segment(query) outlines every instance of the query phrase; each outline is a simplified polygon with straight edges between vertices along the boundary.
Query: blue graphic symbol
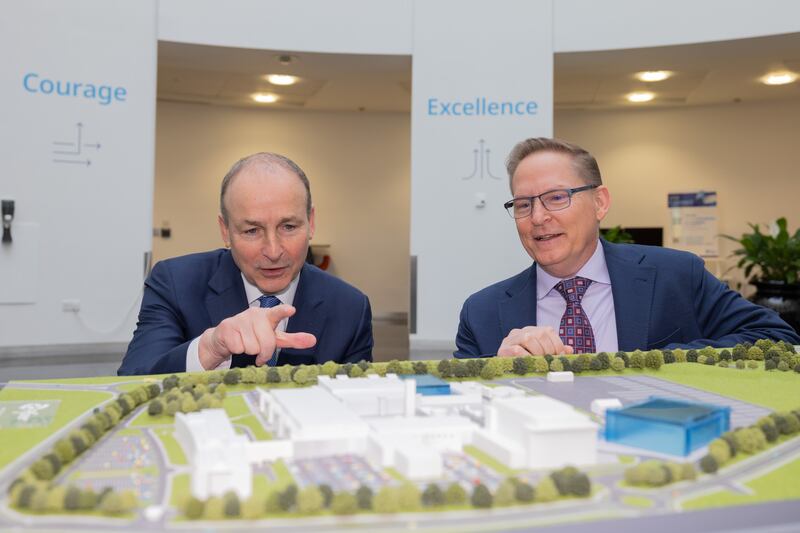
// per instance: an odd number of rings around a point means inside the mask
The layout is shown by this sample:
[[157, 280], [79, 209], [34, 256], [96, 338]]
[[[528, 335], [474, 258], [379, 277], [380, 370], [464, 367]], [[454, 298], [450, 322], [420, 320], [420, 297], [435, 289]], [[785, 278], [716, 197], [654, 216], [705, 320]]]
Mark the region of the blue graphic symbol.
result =
[[76, 137], [74, 141], [53, 141], [53, 145], [58, 149], [53, 149], [52, 153], [57, 156], [51, 160], [55, 163], [77, 164], [87, 166], [91, 166], [91, 161], [88, 156], [84, 156], [84, 149], [90, 149], [98, 150], [102, 147], [99, 142], [95, 143], [87, 143], [83, 142], [83, 124], [80, 122], [76, 124]]
[[473, 149], [473, 169], [470, 175], [460, 178], [463, 180], [469, 180], [478, 177], [483, 180], [487, 176], [493, 179], [499, 180], [504, 179], [493, 174], [490, 169], [491, 165], [490, 160], [491, 150], [484, 147], [485, 143], [485, 139], [480, 139], [477, 148]]

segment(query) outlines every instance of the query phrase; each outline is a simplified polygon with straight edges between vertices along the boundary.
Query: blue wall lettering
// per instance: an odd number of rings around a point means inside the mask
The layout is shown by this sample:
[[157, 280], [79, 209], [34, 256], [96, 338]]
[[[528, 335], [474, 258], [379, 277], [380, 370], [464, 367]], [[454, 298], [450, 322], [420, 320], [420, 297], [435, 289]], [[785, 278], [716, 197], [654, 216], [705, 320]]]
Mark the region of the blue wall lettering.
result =
[[31, 72], [24, 75], [22, 81], [24, 89], [30, 93], [80, 98], [95, 100], [101, 105], [105, 106], [117, 102], [125, 102], [127, 97], [127, 91], [125, 87], [70, 81], [50, 79]]
[[532, 100], [499, 101], [477, 96], [474, 100], [462, 101], [445, 101], [430, 97], [427, 102], [427, 116], [529, 116], [538, 114], [538, 105], [536, 101]]

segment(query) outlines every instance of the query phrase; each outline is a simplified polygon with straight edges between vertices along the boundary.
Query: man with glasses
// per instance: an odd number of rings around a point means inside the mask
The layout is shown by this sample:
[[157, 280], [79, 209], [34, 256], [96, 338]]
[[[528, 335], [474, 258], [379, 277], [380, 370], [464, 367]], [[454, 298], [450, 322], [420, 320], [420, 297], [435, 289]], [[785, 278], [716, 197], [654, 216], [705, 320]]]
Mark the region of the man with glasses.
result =
[[690, 253], [657, 247], [609, 243], [599, 238], [599, 227], [610, 206], [610, 193], [603, 183], [595, 158], [578, 146], [555, 139], [533, 138], [516, 144], [507, 161], [512, 197], [504, 206], [515, 221], [520, 240], [535, 264], [521, 273], [469, 296], [462, 309], [456, 343], [455, 357], [514, 356], [628, 351], [681, 347], [728, 346], [765, 337], [800, 344], [798, 334], [772, 311], [750, 303], [706, 271], [700, 258]]

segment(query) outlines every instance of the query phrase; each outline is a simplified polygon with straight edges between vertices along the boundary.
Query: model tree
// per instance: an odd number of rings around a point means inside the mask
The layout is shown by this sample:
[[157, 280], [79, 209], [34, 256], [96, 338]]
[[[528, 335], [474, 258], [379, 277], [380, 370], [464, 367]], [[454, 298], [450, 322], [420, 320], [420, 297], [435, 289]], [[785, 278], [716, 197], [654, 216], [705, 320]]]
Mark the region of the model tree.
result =
[[373, 499], [373, 509], [377, 512], [383, 514], [396, 513], [399, 509], [399, 502], [397, 496], [397, 488], [386, 486], [379, 490]]
[[322, 492], [318, 487], [311, 485], [299, 491], [297, 498], [297, 508], [300, 513], [305, 514], [313, 514], [318, 512], [325, 507], [325, 498]]
[[331, 503], [331, 510], [334, 514], [341, 515], [348, 515], [355, 514], [359, 509], [357, 500], [355, 496], [349, 492], [344, 491], [335, 494]]
[[472, 506], [478, 508], [490, 508], [493, 504], [493, 498], [491, 493], [487, 487], [482, 483], [478, 483], [474, 488], [470, 500]]
[[359, 509], [368, 510], [372, 508], [373, 496], [373, 492], [371, 488], [364, 485], [360, 485], [356, 492], [356, 498]]
[[711, 455], [705, 455], [700, 461], [699, 465], [701, 470], [705, 473], [710, 474], [716, 473], [718, 469], [718, 464], [715, 458]]
[[535, 489], [536, 497], [536, 502], [550, 502], [556, 500], [559, 496], [558, 490], [551, 476], [543, 476], [540, 480]]
[[422, 506], [420, 490], [415, 483], [407, 482], [401, 485], [397, 490], [397, 497], [400, 510], [406, 512], [420, 510]]
[[454, 482], [449, 485], [445, 491], [444, 495], [446, 504], [451, 505], [461, 505], [466, 502], [467, 496], [466, 492], [462, 486], [458, 482]]
[[438, 484], [430, 483], [426, 487], [421, 496], [422, 502], [424, 506], [431, 507], [442, 506], [445, 502], [445, 498], [444, 493], [441, 489]]
[[535, 497], [535, 491], [532, 485], [524, 481], [517, 481], [515, 485], [515, 496], [516, 500], [522, 503], [530, 503], [534, 501]]
[[193, 520], [200, 519], [204, 515], [205, 507], [205, 502], [191, 495], [186, 501], [183, 508], [184, 514], [188, 519]]
[[499, 507], [512, 505], [516, 503], [516, 480], [512, 478], [507, 478], [501, 482], [494, 494], [493, 499], [493, 505]]

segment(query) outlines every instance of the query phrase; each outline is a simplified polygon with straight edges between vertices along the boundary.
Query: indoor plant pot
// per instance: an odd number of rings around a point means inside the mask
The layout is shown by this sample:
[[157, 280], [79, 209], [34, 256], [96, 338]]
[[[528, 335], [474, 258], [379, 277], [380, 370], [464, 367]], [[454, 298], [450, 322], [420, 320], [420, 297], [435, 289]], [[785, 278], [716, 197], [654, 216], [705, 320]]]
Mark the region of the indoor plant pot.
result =
[[800, 229], [792, 235], [788, 234], [786, 219], [782, 217], [775, 222], [769, 233], [762, 233], [758, 224], [749, 224], [753, 232], [744, 234], [739, 238], [726, 235], [723, 236], [738, 243], [742, 246], [732, 253], [740, 258], [736, 266], [744, 269], [744, 273], [750, 283], [758, 289], [752, 299], [755, 303], [773, 309], [797, 331], [800, 331], [800, 283], [798, 283], [798, 273], [800, 269]]

